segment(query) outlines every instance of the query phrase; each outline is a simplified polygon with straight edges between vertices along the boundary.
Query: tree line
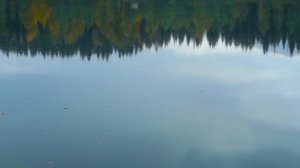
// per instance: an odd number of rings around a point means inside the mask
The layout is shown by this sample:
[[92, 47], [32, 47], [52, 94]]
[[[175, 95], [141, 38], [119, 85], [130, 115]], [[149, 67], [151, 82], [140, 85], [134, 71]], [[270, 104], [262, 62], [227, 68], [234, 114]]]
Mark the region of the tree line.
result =
[[181, 43], [186, 39], [188, 43], [200, 46], [205, 35], [211, 47], [215, 46], [220, 38], [227, 45], [239, 46], [250, 50], [257, 44], [261, 44], [264, 52], [268, 52], [270, 48], [276, 48], [280, 43], [287, 47], [291, 54], [300, 50], [300, 2], [296, 0], [187, 0], [102, 0], [2, 0], [0, 4], [0, 50], [7, 54], [14, 52], [20, 54], [28, 54], [35, 55], [39, 53], [45, 56], [54, 56], [69, 57], [77, 53], [84, 57], [90, 58], [93, 53], [99, 57], [107, 59], [114, 52], [121, 56], [134, 54], [145, 48], [155, 47], [159, 48], [168, 44], [172, 38]]

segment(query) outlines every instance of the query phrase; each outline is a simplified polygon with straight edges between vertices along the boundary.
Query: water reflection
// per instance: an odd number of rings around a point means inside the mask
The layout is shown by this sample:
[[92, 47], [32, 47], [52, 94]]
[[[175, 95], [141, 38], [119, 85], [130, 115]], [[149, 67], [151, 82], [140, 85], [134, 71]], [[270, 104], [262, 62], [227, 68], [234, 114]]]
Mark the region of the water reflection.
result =
[[[3, 53], [0, 57], [0, 168], [154, 168], [278, 168], [298, 168], [300, 164], [300, 119], [299, 106], [300, 96], [299, 85], [300, 57], [286, 58], [298, 49], [298, 2], [294, 0], [261, 1], [257, 0], [231, 0], [165, 1], [151, 0], [139, 1], [93, 0], [89, 1], [69, 0], [8, 0], [0, 2], [0, 35], [1, 49]], [[120, 60], [118, 56], [131, 55], [136, 52], [138, 57]], [[108, 60], [99, 62], [92, 54]], [[43, 59], [56, 56], [70, 59]], [[86, 57], [91, 61], [81, 61]], [[25, 57], [26, 54], [35, 58]]]
[[219, 44], [212, 49], [205, 40], [201, 48], [202, 56], [198, 56], [194, 48], [186, 45], [168, 47], [157, 52], [143, 50], [139, 56], [131, 59], [119, 59], [115, 56], [110, 58], [109, 63], [93, 60], [85, 62], [76, 56], [65, 62], [59, 59], [45, 60], [41, 57], [30, 59], [23, 57], [0, 57], [0, 64], [6, 64], [6, 69], [18, 69], [7, 71], [0, 76], [0, 108], [5, 114], [0, 120], [0, 166], [5, 167], [79, 167], [105, 167], [128, 168], [135, 167], [164, 168], [168, 167], [185, 168], [201, 167], [206, 168], [221, 167], [256, 168], [273, 167], [299, 167], [299, 149], [300, 130], [298, 104], [300, 98], [298, 88], [300, 82], [298, 77], [300, 58], [288, 59], [279, 54], [268, 54], [262, 58], [260, 49], [245, 53], [235, 48], [226, 49], [225, 45]]
[[171, 37], [180, 43], [186, 38], [187, 42], [197, 46], [201, 45], [205, 33], [210, 45], [214, 48], [219, 38], [228, 46], [241, 46], [250, 51], [257, 44], [261, 44], [263, 51], [267, 52], [280, 45], [288, 48], [291, 55], [300, 48], [299, 37], [299, 10], [300, 2], [292, 0], [263, 1], [259, 0], [245, 0], [241, 1], [231, 0], [224, 1], [214, 0], [210, 1], [204, 0], [195, 1], [191, 0], [184, 1], [174, 0], [159, 1], [159, 0], [144, 1], [92, 0], [87, 2], [82, 0], [72, 1], [34, 0], [14, 1], [2, 0], [0, 6], [0, 49], [7, 54], [11, 52], [34, 55], [39, 53], [43, 55], [69, 57], [79, 52], [82, 57], [90, 58], [94, 54], [107, 59], [112, 53], [117, 52], [120, 56], [133, 54], [150, 47], [160, 48], [170, 43]]
[[299, 153], [298, 153], [284, 149], [264, 149], [266, 150], [257, 151], [251, 154], [247, 155], [241, 155], [226, 157], [225, 158], [217, 156], [212, 156], [208, 157], [205, 155], [201, 155], [201, 153], [192, 150], [187, 153], [183, 168], [197, 168], [201, 167], [208, 168], [218, 167], [227, 168], [243, 168], [264, 167], [281, 168], [288, 165], [288, 167], [297, 168], [300, 164], [300, 160], [299, 162], [300, 157]]

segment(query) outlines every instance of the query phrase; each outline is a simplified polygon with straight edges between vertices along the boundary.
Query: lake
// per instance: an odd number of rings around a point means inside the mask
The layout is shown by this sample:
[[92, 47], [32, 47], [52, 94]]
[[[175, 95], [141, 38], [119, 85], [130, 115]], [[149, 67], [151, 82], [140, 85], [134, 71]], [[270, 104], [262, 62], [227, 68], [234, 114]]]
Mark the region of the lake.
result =
[[300, 1], [292, 0], [189, 0], [183, 1], [173, 0], [27, 0], [0, 0], [0, 168], [287, 168], [300, 168], [300, 114], [298, 110], [300, 106], [300, 56]]

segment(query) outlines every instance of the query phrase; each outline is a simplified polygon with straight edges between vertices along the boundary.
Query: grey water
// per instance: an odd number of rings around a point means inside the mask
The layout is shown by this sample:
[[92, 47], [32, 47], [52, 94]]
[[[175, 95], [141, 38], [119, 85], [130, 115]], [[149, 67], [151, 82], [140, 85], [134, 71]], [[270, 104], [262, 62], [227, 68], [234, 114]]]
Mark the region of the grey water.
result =
[[183, 1], [177, 0], [91, 0], [87, 1], [79, 0], [0, 0], [0, 168], [300, 168], [300, 162], [300, 55], [300, 1], [290, 0], [187, 0]]
[[300, 60], [298, 56], [291, 58], [276, 52], [264, 55], [260, 48], [253, 49], [252, 52], [246, 52], [237, 47], [226, 47], [220, 42], [214, 49], [205, 44], [199, 48], [185, 45], [172, 44], [157, 52], [153, 49], [144, 50], [135, 57], [121, 59], [115, 54], [107, 61], [99, 61], [95, 56], [89, 61], [74, 57], [68, 59], [35, 57], [23, 57], [13, 54], [9, 58], [2, 54], [0, 58], [0, 106], [2, 115], [0, 117], [0, 168], [41, 168], [46, 167], [71, 168], [94, 168], [98, 167], [123, 168], [141, 167], [146, 168], [194, 168], [202, 167], [206, 168], [221, 167], [231, 168], [274, 167], [298, 167], [300, 163], [300, 137], [299, 106], [300, 94], [298, 88], [300, 84], [299, 76]]

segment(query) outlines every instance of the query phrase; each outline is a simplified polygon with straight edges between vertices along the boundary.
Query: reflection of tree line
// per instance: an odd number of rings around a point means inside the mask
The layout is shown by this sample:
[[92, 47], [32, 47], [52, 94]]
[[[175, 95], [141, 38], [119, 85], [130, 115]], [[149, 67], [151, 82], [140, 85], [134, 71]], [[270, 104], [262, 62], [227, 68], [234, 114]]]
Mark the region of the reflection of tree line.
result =
[[293, 0], [199, 0], [167, 0], [163, 1], [159, 0], [79, 0], [8, 0], [0, 2], [0, 48], [4, 53], [15, 52], [26, 55], [29, 51], [34, 55], [38, 53], [49, 55], [71, 56], [79, 52], [80, 55], [89, 57], [93, 54], [106, 58], [114, 52], [124, 55], [130, 55], [141, 50], [145, 47], [149, 48], [154, 46], [158, 48], [170, 42], [171, 37], [182, 43], [185, 39], [200, 46], [205, 32], [210, 46], [214, 47], [220, 38], [228, 45], [234, 45], [249, 49], [253, 48], [257, 41], [261, 43], [265, 53], [272, 47], [276, 47], [281, 42], [289, 47], [291, 54], [296, 50], [300, 50], [300, 13], [298, 9], [300, 2]]

